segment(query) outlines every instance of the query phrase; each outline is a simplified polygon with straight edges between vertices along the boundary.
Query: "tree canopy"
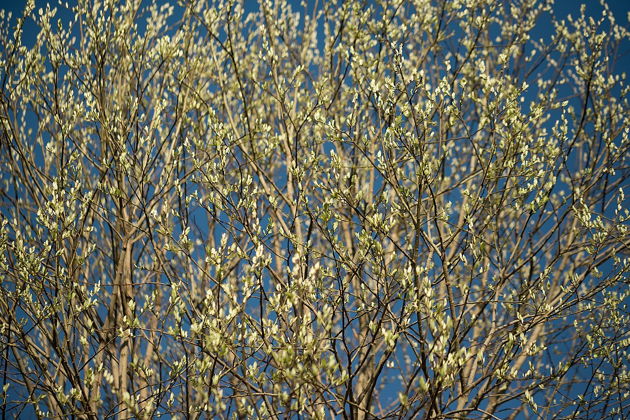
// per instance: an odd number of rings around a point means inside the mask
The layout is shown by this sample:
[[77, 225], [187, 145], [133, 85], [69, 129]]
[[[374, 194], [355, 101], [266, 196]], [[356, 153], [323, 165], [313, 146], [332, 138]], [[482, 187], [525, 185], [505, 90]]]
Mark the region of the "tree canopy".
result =
[[[552, 1], [437, 0], [309, 1], [301, 5], [288, 1], [180, 0], [175, 6], [159, 1], [78, 0], [37, 10], [30, 0], [20, 18], [0, 18], [0, 364], [2, 417], [27, 415], [43, 418], [316, 418], [373, 419], [620, 418], [630, 415], [628, 248], [629, 126], [628, 82], [618, 63], [628, 51], [629, 32], [603, 2], [600, 13], [557, 17]], [[25, 26], [37, 26], [34, 42], [25, 42]]]

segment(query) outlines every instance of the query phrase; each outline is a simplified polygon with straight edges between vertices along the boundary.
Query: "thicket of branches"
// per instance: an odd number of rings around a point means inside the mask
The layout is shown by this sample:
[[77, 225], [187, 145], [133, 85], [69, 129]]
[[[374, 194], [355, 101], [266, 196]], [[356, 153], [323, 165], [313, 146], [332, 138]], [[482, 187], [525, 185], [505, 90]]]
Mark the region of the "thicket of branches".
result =
[[[3, 417], [23, 414], [60, 418], [150, 417], [211, 418], [619, 418], [630, 415], [628, 280], [629, 214], [623, 190], [629, 188], [628, 85], [615, 60], [628, 51], [628, 32], [603, 4], [603, 15], [555, 19], [551, 1], [437, 0], [326, 1], [291, 7], [287, 2], [264, 0], [251, 12], [240, 1], [181, 1], [178, 6], [129, 0], [123, 2], [80, 0], [59, 10], [70, 18], [58, 19], [52, 6], [36, 11], [31, 1], [19, 19], [3, 18], [0, 27], [0, 285], [0, 373]], [[25, 21], [35, 20], [39, 31], [34, 46], [22, 42]]]

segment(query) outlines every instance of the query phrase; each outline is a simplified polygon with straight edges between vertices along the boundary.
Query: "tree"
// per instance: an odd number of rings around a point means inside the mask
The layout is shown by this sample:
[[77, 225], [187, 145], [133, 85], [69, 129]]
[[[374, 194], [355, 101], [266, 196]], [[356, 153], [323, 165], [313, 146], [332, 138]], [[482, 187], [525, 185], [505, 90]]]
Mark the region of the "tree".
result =
[[[15, 23], [3, 15], [1, 28], [1, 188], [0, 280], [2, 417], [31, 413], [37, 417], [322, 418], [619, 418], [630, 415], [628, 247], [629, 114], [627, 81], [615, 62], [627, 51], [629, 34], [604, 3], [602, 15], [557, 19], [551, 1], [429, 0], [311, 2], [301, 5], [265, 0], [250, 10], [236, 0], [180, 1], [176, 7], [161, 2], [80, 0], [62, 8], [63, 20], [50, 5], [35, 12], [33, 0]], [[34, 45], [25, 46], [23, 28], [33, 19], [39, 28]]]

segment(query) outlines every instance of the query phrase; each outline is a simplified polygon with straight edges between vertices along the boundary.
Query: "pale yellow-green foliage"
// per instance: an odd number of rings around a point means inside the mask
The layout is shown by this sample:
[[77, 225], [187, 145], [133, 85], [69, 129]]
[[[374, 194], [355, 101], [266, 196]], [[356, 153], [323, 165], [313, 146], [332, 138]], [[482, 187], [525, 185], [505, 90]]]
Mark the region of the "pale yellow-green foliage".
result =
[[[10, 19], [3, 11], [0, 27], [0, 342], [3, 416], [21, 413], [40, 417], [307, 418], [621, 418], [630, 414], [628, 247], [629, 127], [628, 84], [617, 62], [628, 50], [627, 22], [617, 22], [604, 2], [598, 15], [588, 16], [585, 8], [564, 20], [555, 16], [552, 1], [438, 0], [310, 1], [300, 6], [284, 1], [260, 0], [252, 12], [243, 1], [183, 0], [174, 6], [163, 2], [82, 0], [37, 9], [31, 0], [22, 16]], [[23, 31], [35, 24], [38, 33], [32, 43]]]

